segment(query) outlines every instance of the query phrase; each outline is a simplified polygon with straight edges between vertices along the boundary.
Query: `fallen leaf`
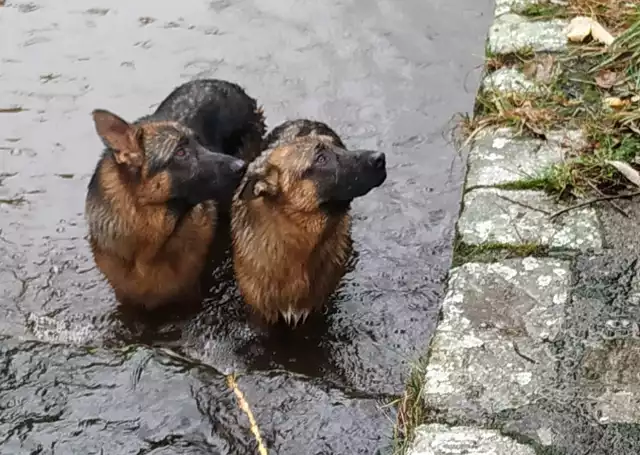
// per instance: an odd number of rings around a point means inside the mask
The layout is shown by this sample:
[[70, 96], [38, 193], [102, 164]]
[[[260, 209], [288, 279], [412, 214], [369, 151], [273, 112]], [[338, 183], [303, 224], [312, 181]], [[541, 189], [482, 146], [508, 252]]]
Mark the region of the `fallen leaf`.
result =
[[612, 44], [615, 39], [605, 28], [596, 21], [590, 18], [582, 16], [578, 16], [571, 20], [566, 30], [566, 35], [569, 40], [573, 42], [581, 42], [591, 35], [593, 39], [607, 45]]
[[529, 61], [524, 64], [523, 68], [523, 72], [524, 76], [528, 79], [532, 79], [535, 78], [537, 66], [535, 61]]
[[549, 83], [552, 81], [554, 69], [555, 57], [552, 55], [548, 54], [540, 58], [537, 66], [536, 77], [539, 81], [545, 83]]
[[591, 30], [591, 34], [594, 39], [608, 46], [612, 44], [615, 40], [615, 38], [600, 24], [594, 20], [592, 20]]
[[578, 16], [571, 20], [567, 28], [566, 34], [568, 39], [573, 42], [581, 42], [585, 40], [591, 33], [591, 20], [586, 17]]
[[526, 62], [523, 67], [523, 73], [527, 79], [532, 79], [547, 84], [551, 83], [553, 78], [555, 58], [553, 55], [546, 55], [534, 60]]
[[605, 162], [613, 166], [631, 182], [638, 187], [640, 187], [640, 173], [628, 164], [620, 161], [610, 160], [605, 160]]
[[618, 74], [615, 72], [607, 70], [601, 70], [595, 78], [595, 81], [598, 87], [605, 89], [609, 89], [613, 87], [616, 83], [618, 79]]
[[614, 108], [618, 108], [623, 107], [628, 104], [628, 103], [617, 97], [608, 97], [604, 99], [604, 103], [608, 106]]

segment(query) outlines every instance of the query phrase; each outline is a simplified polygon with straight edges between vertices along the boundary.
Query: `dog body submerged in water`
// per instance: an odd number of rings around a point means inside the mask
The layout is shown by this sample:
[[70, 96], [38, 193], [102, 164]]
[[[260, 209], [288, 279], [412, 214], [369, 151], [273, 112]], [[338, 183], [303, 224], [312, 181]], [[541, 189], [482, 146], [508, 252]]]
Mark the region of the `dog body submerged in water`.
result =
[[232, 237], [234, 268], [240, 290], [246, 302], [268, 322], [275, 323], [281, 314], [289, 325], [296, 325], [313, 311], [321, 308], [337, 287], [344, 273], [351, 251], [349, 207], [353, 199], [363, 196], [386, 180], [385, 155], [380, 152], [347, 150], [338, 135], [322, 122], [301, 119], [286, 122], [274, 129], [265, 140], [267, 149], [250, 165], [234, 197], [232, 205], [231, 233]]
[[96, 167], [88, 187], [85, 209], [91, 248], [97, 266], [114, 289], [117, 299], [123, 303], [153, 308], [181, 299], [196, 299], [200, 297], [199, 280], [206, 263], [215, 232], [219, 203], [228, 204], [246, 169], [245, 161], [235, 156], [251, 155], [256, 137], [261, 137], [265, 127], [254, 123], [263, 117], [253, 101], [236, 85], [223, 81], [205, 80], [189, 82], [175, 89], [154, 113], [131, 123], [108, 111], [95, 109], [93, 116], [96, 130], [106, 147]]

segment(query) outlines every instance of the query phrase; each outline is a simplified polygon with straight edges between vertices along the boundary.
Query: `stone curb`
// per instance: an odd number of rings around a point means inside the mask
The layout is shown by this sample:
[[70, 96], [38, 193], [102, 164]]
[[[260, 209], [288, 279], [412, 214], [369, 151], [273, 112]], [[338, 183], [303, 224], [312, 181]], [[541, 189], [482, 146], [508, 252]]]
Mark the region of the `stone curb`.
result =
[[472, 427], [449, 427], [442, 425], [435, 424], [420, 426], [416, 431], [414, 450], [419, 453], [431, 455], [488, 455], [535, 455], [534, 449], [518, 443], [491, 430], [484, 430]]
[[556, 249], [585, 250], [601, 250], [603, 242], [599, 223], [595, 210], [591, 208], [573, 210], [556, 218], [550, 219], [555, 211], [567, 207], [554, 203], [553, 198], [540, 191], [516, 191], [491, 188], [479, 188], [466, 193], [464, 200], [464, 208], [458, 222], [458, 230], [461, 241], [468, 245], [507, 244], [518, 246], [533, 244]]
[[[580, 147], [584, 139], [580, 131], [559, 131], [548, 134], [546, 140], [516, 138], [513, 130], [501, 128], [479, 134], [470, 146], [462, 212], [457, 224], [458, 239], [464, 245], [474, 247], [517, 247], [534, 245], [566, 255], [562, 257], [506, 259], [491, 263], [468, 262], [450, 270], [439, 323], [430, 344], [421, 397], [430, 419], [416, 429], [408, 455], [469, 455], [492, 454], [534, 455], [536, 450], [497, 431], [496, 415], [507, 416], [519, 412], [534, 414], [539, 426], [525, 424], [526, 440], [540, 447], [551, 447], [559, 441], [570, 441], [572, 420], [554, 426], [553, 404], [538, 405], [563, 394], [558, 392], [563, 366], [558, 356], [556, 343], [564, 336], [564, 328], [569, 322], [574, 254], [601, 252], [606, 242], [598, 212], [590, 207], [571, 211], [556, 217], [549, 216], [565, 207], [541, 191], [519, 188], [519, 182], [541, 176], [551, 166], [562, 162], [573, 147]], [[567, 49], [564, 20], [532, 21], [518, 14], [537, 0], [496, 0], [496, 19], [489, 32], [487, 47], [489, 54], [505, 54], [526, 50], [541, 52], [561, 52]], [[605, 387], [586, 380], [585, 400], [593, 403], [593, 418], [599, 422], [633, 423], [640, 420], [640, 396], [629, 386], [619, 387], [616, 376], [605, 374]], [[502, 68], [485, 77], [481, 88], [502, 92], [522, 92], [539, 90], [535, 83], [513, 68]], [[590, 347], [585, 361], [598, 365], [607, 362], [607, 350], [598, 344]], [[621, 354], [640, 360], [640, 342]]]

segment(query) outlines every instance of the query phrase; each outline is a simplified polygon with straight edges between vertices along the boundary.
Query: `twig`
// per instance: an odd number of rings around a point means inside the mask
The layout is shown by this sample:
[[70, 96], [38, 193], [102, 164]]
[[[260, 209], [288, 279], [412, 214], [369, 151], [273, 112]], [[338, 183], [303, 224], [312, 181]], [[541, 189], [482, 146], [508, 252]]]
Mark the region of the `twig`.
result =
[[542, 213], [546, 215], [551, 215], [548, 211], [534, 207], [525, 203], [519, 201], [513, 200], [507, 197], [500, 195], [496, 195], [497, 197], [506, 201], [510, 203], [530, 210], [535, 211]]
[[517, 355], [518, 355], [525, 360], [531, 363], [536, 364], [537, 364], [537, 361], [526, 355], [521, 352], [518, 346], [515, 341], [513, 343], [512, 341], [512, 346]]
[[548, 217], [551, 219], [555, 218], [558, 216], [569, 211], [590, 205], [597, 202], [606, 201], [625, 198], [630, 197], [634, 197], [640, 195], [640, 190], [635, 192], [615, 195], [605, 196], [600, 197], [591, 199], [567, 208], [562, 209], [555, 212]]
[[[629, 218], [629, 214], [617, 204], [613, 201], [609, 201], [610, 205], [620, 213], [627, 218]], [[592, 183], [591, 181], [587, 181], [588, 185], [597, 193], [601, 196], [604, 197], [605, 195], [599, 190], [597, 186]]]

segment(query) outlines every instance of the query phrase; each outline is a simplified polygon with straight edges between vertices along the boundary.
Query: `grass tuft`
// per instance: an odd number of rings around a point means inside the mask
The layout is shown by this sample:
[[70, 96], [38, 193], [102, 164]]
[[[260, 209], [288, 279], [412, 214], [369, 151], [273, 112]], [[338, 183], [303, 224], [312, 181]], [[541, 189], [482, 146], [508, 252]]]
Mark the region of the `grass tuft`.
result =
[[497, 262], [502, 260], [514, 258], [535, 257], [543, 257], [548, 256], [549, 252], [548, 247], [533, 243], [529, 243], [517, 245], [498, 243], [489, 243], [478, 245], [469, 245], [463, 242], [457, 242], [454, 251], [453, 267], [456, 267], [469, 262]]
[[427, 364], [428, 354], [425, 358], [419, 359], [416, 365], [414, 365], [402, 396], [396, 403], [398, 406], [397, 421], [394, 430], [394, 455], [402, 455], [406, 453], [413, 440], [415, 429], [426, 422], [427, 413], [421, 398], [425, 383], [425, 377]]
[[521, 9], [519, 13], [530, 18], [535, 19], [545, 20], [557, 18], [566, 18], [569, 13], [568, 9], [565, 5], [560, 5], [549, 2], [537, 2], [539, 3], [530, 4]]

